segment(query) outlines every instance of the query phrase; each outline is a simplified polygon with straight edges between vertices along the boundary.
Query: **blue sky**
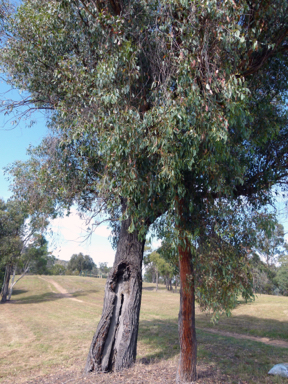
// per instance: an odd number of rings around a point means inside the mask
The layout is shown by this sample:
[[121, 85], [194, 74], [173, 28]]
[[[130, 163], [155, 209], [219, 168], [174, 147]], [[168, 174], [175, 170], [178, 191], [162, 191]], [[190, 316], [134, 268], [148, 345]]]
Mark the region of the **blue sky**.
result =
[[[115, 252], [112, 248], [108, 239], [110, 231], [105, 224], [98, 228], [94, 234], [87, 241], [83, 241], [86, 234], [86, 228], [85, 221], [80, 219], [77, 213], [76, 209], [74, 209], [71, 216], [52, 221], [47, 236], [49, 243], [50, 250], [57, 257], [64, 260], [69, 260], [73, 253], [82, 252], [91, 256], [94, 260], [97, 263], [106, 261], [111, 266], [114, 260]], [[22, 121], [16, 126], [12, 126], [9, 121], [10, 117], [0, 114], [0, 197], [6, 200], [12, 195], [9, 189], [9, 184], [4, 175], [3, 167], [18, 160], [22, 160], [29, 159], [25, 152], [30, 145], [35, 146], [39, 144], [48, 131], [45, 124], [46, 120], [45, 115], [39, 112], [31, 117], [37, 122], [31, 127], [27, 127], [28, 121]], [[16, 91], [6, 93], [10, 89], [5, 82], [0, 82], [0, 93], [2, 100], [4, 94], [6, 98], [15, 98], [19, 99], [22, 96]]]

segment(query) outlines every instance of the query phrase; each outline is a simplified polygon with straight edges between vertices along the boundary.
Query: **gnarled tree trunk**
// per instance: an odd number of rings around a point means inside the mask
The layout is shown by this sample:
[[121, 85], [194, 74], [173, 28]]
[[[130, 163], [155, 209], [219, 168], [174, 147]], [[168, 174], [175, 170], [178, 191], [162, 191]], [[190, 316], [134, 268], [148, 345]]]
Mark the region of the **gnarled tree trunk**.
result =
[[118, 371], [124, 368], [128, 368], [135, 362], [140, 308], [142, 288], [142, 261], [145, 241], [139, 241], [138, 236], [138, 232], [129, 233], [128, 230], [131, 220], [127, 219], [121, 223], [121, 228], [119, 241], [113, 267], [108, 276], [105, 288], [105, 293], [103, 310], [101, 318], [91, 344], [85, 368], [85, 372], [98, 371]]
[[1, 293], [2, 297], [1, 299], [1, 303], [6, 303], [4, 302], [8, 301], [7, 297], [9, 293], [9, 286], [10, 278], [12, 270], [12, 266], [9, 264], [7, 264], [5, 269], [5, 273], [4, 280]]

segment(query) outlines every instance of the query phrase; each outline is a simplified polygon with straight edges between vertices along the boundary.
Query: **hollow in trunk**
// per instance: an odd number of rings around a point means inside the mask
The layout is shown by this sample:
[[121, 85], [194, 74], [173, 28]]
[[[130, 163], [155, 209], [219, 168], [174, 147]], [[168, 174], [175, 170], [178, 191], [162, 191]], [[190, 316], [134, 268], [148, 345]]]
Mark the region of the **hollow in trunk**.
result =
[[106, 282], [103, 312], [95, 334], [92, 341], [87, 360], [85, 370], [86, 372], [97, 371], [109, 372], [110, 371], [118, 371], [129, 367], [135, 362], [136, 356], [138, 329], [142, 287], [142, 261], [144, 249], [144, 241], [139, 241], [138, 236], [138, 232], [129, 233], [128, 230], [131, 221], [128, 219], [121, 223], [120, 237], [113, 267], [110, 272]]

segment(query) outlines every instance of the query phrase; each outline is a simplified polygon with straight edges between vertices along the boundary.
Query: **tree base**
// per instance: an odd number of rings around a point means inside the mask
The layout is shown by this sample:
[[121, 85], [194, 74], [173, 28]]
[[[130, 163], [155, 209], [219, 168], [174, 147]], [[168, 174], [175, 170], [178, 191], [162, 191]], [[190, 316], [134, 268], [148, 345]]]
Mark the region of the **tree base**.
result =
[[86, 373], [94, 371], [100, 371], [104, 372], [119, 371], [134, 364], [136, 357], [137, 341], [142, 288], [142, 261], [145, 241], [139, 241], [137, 232], [129, 233], [128, 229], [130, 224], [130, 219], [121, 222], [121, 230], [114, 265], [108, 276], [105, 288], [105, 293], [103, 310], [101, 318], [91, 344], [85, 369]]

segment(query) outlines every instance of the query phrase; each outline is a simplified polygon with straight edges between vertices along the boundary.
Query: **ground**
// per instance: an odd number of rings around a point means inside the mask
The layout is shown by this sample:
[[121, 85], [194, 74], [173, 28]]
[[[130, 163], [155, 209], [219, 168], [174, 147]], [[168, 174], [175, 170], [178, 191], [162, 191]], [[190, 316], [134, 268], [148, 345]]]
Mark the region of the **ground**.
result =
[[[171, 362], [168, 365], [167, 362], [162, 361], [149, 364], [136, 363], [134, 367], [131, 368], [118, 373], [113, 373], [107, 374], [101, 373], [86, 375], [76, 370], [64, 373], [60, 371], [43, 377], [36, 378], [26, 383], [29, 384], [81, 384], [113, 384], [172, 384], [176, 383], [175, 376], [176, 364]], [[198, 378], [197, 383], [213, 384], [226, 382], [227, 377], [225, 375], [221, 375], [214, 367], [204, 366], [205, 365], [198, 367]], [[246, 384], [247, 382], [238, 381], [239, 384]]]
[[[175, 375], [179, 353], [177, 329], [177, 316], [179, 305], [179, 294], [168, 292], [163, 287], [156, 293], [153, 285], [144, 284], [140, 321], [137, 360], [135, 366], [121, 373], [82, 375], [89, 346], [101, 314], [103, 301], [105, 280], [85, 277], [67, 276], [26, 276], [16, 287], [11, 303], [0, 306], [0, 327], [1, 333], [0, 356], [0, 383], [15, 384], [64, 384], [141, 383], [166, 384], [175, 383]], [[268, 376], [267, 372], [274, 364], [288, 362], [288, 298], [262, 295], [249, 304], [242, 303], [234, 310], [231, 318], [222, 317], [216, 327], [211, 324], [209, 315], [201, 313], [197, 307], [198, 371], [199, 378], [196, 382], [201, 384], [220, 383], [242, 384], [247, 383], [287, 383], [287, 379]]]

